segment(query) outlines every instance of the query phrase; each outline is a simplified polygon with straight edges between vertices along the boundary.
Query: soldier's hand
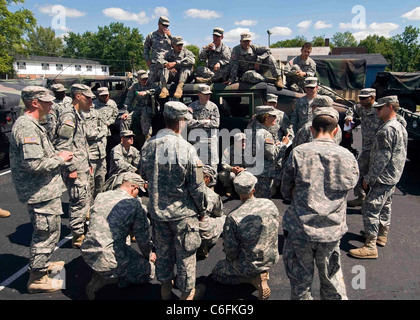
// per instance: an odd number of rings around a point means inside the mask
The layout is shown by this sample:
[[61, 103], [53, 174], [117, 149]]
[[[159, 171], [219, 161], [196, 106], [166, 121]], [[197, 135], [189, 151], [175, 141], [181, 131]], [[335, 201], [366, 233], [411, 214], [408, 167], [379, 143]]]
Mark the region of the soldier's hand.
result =
[[147, 63], [147, 64], [149, 68], [151, 64], [151, 60], [148, 60]]
[[89, 174], [92, 175], [93, 173], [93, 167], [90, 166], [89, 170]]
[[345, 120], [345, 123], [348, 127], [350, 124], [350, 122], [354, 119], [351, 118], [349, 118]]
[[152, 252], [151, 252], [149, 256], [149, 261], [151, 262], [155, 262], [156, 260], [156, 253]]
[[147, 92], [145, 91], [141, 91], [136, 94], [141, 97], [147, 95]]
[[130, 114], [126, 113], [121, 116], [121, 120], [127, 120], [129, 115]]
[[170, 37], [171, 35], [171, 34], [170, 30], [166, 28], [165, 30], [164, 28], [164, 33]]
[[282, 138], [282, 144], [287, 145], [290, 141], [289, 134], [288, 134]]
[[72, 160], [73, 158], [73, 153], [69, 151], [62, 151], [58, 156], [62, 158], [65, 162], [68, 162]]
[[69, 178], [72, 179], [77, 179], [78, 175], [77, 176], [77, 171], [74, 171], [69, 173]]
[[363, 179], [362, 186], [365, 191], [366, 191], [370, 188], [369, 187], [365, 179]]
[[215, 72], [220, 70], [220, 63], [216, 63], [213, 69], [214, 72], [215, 70]]
[[257, 72], [259, 70], [260, 64], [258, 63], [254, 63], [254, 68]]

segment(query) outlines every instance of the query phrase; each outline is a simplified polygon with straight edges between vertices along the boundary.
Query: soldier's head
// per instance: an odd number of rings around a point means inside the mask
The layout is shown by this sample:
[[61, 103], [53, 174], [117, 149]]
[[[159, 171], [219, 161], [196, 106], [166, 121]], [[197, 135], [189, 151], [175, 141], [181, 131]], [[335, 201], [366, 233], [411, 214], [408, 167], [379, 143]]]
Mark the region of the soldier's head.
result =
[[208, 165], [204, 165], [203, 168], [203, 173], [205, 185], [208, 187], [213, 187], [216, 185], [217, 181], [217, 174], [216, 170], [212, 167]]
[[255, 115], [258, 122], [267, 127], [271, 127], [275, 125], [277, 117], [277, 114], [275, 110], [272, 106], [268, 106], [264, 105], [266, 106], [257, 106]]
[[192, 115], [187, 106], [181, 102], [177, 101], [168, 101], [164, 106], [164, 110], [163, 114], [166, 128], [170, 129], [177, 133], [181, 133], [186, 127], [188, 121], [192, 119]]
[[86, 111], [86, 112], [90, 111], [90, 107], [92, 106], [92, 99], [96, 97], [92, 92], [90, 87], [87, 86], [82, 84], [74, 84], [71, 88], [71, 96], [73, 100], [73, 105], [77, 110]]
[[373, 105], [373, 108], [375, 108], [378, 117], [384, 122], [388, 121], [390, 119], [395, 117], [399, 109], [399, 103], [398, 96], [394, 95], [393, 96], [389, 96], [383, 97], [379, 99], [378, 100], [377, 104]]
[[180, 53], [182, 51], [184, 43], [183, 38], [180, 36], [176, 36], [172, 37], [172, 46], [174, 50], [176, 53]]
[[312, 110], [312, 112], [315, 112], [316, 109], [320, 107], [333, 108], [333, 101], [331, 97], [321, 95], [317, 95], [313, 100], [310, 106]]
[[169, 19], [165, 16], [161, 16], [159, 19], [158, 24], [158, 28], [159, 32], [164, 33], [164, 31], [168, 29], [170, 24], [169, 23]]
[[122, 146], [126, 149], [129, 149], [134, 143], [134, 135], [133, 131], [129, 130], [123, 130], [120, 132], [121, 142]]
[[251, 44], [251, 34], [249, 33], [243, 33], [240, 35], [241, 37], [240, 43], [243, 50], [248, 50], [250, 48]]
[[66, 92], [66, 88], [61, 84], [55, 84], [51, 86], [51, 90], [52, 90], [57, 100], [62, 100], [64, 99], [66, 95], [65, 90]]
[[204, 105], [205, 104], [209, 101], [211, 96], [212, 92], [210, 89], [210, 86], [203, 84], [202, 84], [198, 86], [198, 96], [200, 104]]
[[320, 137], [321, 135], [326, 136], [332, 138], [336, 135], [339, 129], [338, 128], [339, 114], [334, 108], [330, 107], [318, 107], [314, 112], [314, 117], [312, 122], [311, 131], [314, 138]]
[[359, 101], [360, 105], [366, 108], [368, 108], [372, 107], [375, 101], [376, 97], [376, 90], [372, 88], [364, 88], [366, 89], [362, 89], [359, 95]]
[[301, 49], [301, 56], [302, 60], [306, 60], [310, 55], [312, 51], [312, 44], [308, 42], [304, 43]]
[[139, 174], [134, 173], [130, 172], [125, 172], [127, 173], [123, 173], [122, 184], [121, 182], [120, 188], [124, 190], [134, 198], [138, 196], [140, 187], [142, 190], [145, 183], [145, 182]]
[[311, 98], [313, 97], [317, 94], [318, 84], [318, 79], [315, 77], [307, 77], [305, 80], [305, 86], [304, 84], [306, 94], [308, 98], [309, 97]]
[[52, 103], [55, 99], [55, 98], [49, 90], [43, 87], [39, 86], [26, 86], [21, 92], [21, 98], [25, 106], [25, 112], [31, 113], [34, 118], [39, 119], [45, 116], [49, 113], [51, 109]]
[[267, 98], [266, 105], [271, 106], [275, 108], [276, 108], [276, 107], [278, 103], [278, 99], [277, 95], [273, 94], [269, 94], [271, 93], [267, 94]]
[[140, 85], [145, 86], [146, 86], [149, 78], [148, 73], [144, 70], [139, 70], [137, 73], [137, 77], [140, 84]]
[[245, 134], [243, 133], [238, 133], [234, 135], [234, 145], [236, 150], [244, 150], [246, 146], [246, 141], [247, 139]]
[[101, 87], [97, 89], [98, 93], [98, 100], [102, 102], [103, 103], [107, 103], [109, 100], [109, 91], [107, 87]]
[[255, 191], [255, 186], [258, 180], [253, 174], [247, 171], [241, 171], [243, 172], [239, 173], [233, 181], [234, 187], [236, 192], [237, 192], [240, 197], [241, 201], [243, 201], [252, 197]]
[[224, 37], [224, 29], [219, 27], [213, 29], [213, 42], [217, 47], [221, 44], [222, 40]]

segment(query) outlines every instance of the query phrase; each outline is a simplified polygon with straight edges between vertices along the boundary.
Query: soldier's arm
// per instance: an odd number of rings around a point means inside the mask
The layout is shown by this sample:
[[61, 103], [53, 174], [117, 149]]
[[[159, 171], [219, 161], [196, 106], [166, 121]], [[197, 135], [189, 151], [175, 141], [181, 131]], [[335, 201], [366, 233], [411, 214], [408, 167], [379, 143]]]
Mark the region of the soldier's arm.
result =
[[229, 64], [229, 63], [231, 56], [231, 50], [227, 45], [223, 45], [222, 54], [222, 56], [221, 60], [219, 60], [220, 65], [223, 66]]
[[[68, 113], [63, 115], [59, 125], [57, 129], [57, 138], [55, 142], [55, 146], [56, 150], [61, 151], [68, 151], [73, 152], [73, 141], [77, 123], [75, 117], [73, 113]], [[67, 169], [71, 172], [77, 171], [77, 164], [74, 158], [72, 161], [66, 163]]]
[[118, 106], [117, 105], [115, 101], [111, 101], [110, 106], [108, 106], [112, 109], [112, 113], [111, 115], [107, 120], [106, 124], [109, 126], [115, 123], [116, 120], [119, 114]]
[[227, 147], [224, 151], [222, 156], [221, 163], [223, 170], [229, 171], [229, 173], [232, 169], [232, 166], [230, 164], [230, 147]]
[[151, 35], [148, 35], [145, 40], [144, 45], [143, 53], [143, 57], [145, 61], [149, 61], [150, 59], [150, 52], [152, 49], [152, 39]]
[[282, 125], [281, 123], [280, 129], [282, 132], [282, 133], [281, 137], [286, 135], [289, 134], [289, 139], [292, 140], [294, 139], [294, 134], [293, 127], [290, 120], [288, 116], [284, 113], [283, 116]]
[[150, 230], [150, 225], [147, 219], [147, 212], [145, 207], [141, 204], [140, 199], [133, 199], [137, 201], [135, 217], [133, 225], [133, 232], [135, 236], [138, 247], [143, 256], [148, 259], [153, 247], [152, 243], [149, 228]]
[[284, 198], [288, 201], [292, 201], [293, 199], [295, 184], [295, 180], [296, 174], [295, 169], [294, 156], [293, 151], [292, 151], [287, 160], [283, 170], [281, 188], [281, 193]]
[[[190, 67], [194, 65], [195, 63], [195, 56], [191, 51], [187, 50], [185, 50], [186, 55], [185, 56], [180, 62], [179, 60], [179, 65], [183, 67]], [[178, 65], [178, 62], [177, 63]]]
[[118, 169], [118, 172], [135, 172], [137, 171], [137, 167], [134, 166], [127, 162], [123, 155], [117, 150], [113, 149], [111, 152], [111, 161], [114, 161], [115, 164]]
[[238, 258], [240, 252], [239, 247], [240, 249], [240, 245], [238, 239], [236, 238], [237, 232], [237, 226], [234, 220], [229, 216], [227, 216], [226, 219], [224, 226], [223, 236], [224, 240], [223, 244], [224, 246], [224, 251], [226, 255], [226, 260], [228, 261], [232, 261]]
[[204, 215], [207, 208], [207, 204], [208, 202], [205, 183], [204, 184], [203, 165], [201, 161], [200, 161], [194, 148], [192, 147], [189, 151], [190, 155], [189, 157], [189, 161], [186, 167], [187, 170], [186, 175], [186, 185], [189, 191], [198, 210], [199, 215]]
[[[135, 97], [135, 92], [136, 86], [134, 85], [132, 85], [128, 91], [127, 94], [126, 99], [124, 103], [124, 108], [125, 112], [128, 112], [128, 107], [131, 106]], [[118, 109], [117, 110], [118, 112]]]
[[198, 58], [201, 61], [207, 61], [208, 51], [204, 48], [202, 48], [199, 53]]
[[255, 52], [257, 56], [257, 61], [255, 62], [261, 63], [267, 58], [268, 58], [270, 54], [271, 56], [271, 52], [269, 48], [264, 46], [254, 46], [255, 48]]
[[232, 52], [231, 58], [229, 63], [231, 66], [231, 70], [229, 78], [229, 82], [233, 82], [236, 81], [239, 65], [239, 60], [238, 62], [239, 56], [237, 50], [234, 49]]

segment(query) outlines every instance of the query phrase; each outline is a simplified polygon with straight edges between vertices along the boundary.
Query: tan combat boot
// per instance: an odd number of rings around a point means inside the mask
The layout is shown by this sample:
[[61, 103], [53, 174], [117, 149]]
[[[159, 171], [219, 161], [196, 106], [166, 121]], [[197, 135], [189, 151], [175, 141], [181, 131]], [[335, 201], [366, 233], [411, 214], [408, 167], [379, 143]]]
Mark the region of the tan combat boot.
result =
[[362, 206], [364, 199], [365, 201], [365, 196], [359, 196], [358, 198], [348, 201], [347, 202], [347, 207], [353, 207]]
[[267, 300], [271, 294], [271, 290], [268, 285], [269, 275], [270, 274], [266, 271], [256, 275], [252, 278], [251, 279], [251, 283], [258, 291], [258, 300]]
[[78, 249], [80, 249], [82, 244], [85, 237], [83, 234], [79, 236], [73, 236], [72, 243], [72, 247]]
[[48, 265], [47, 273], [58, 273], [64, 268], [65, 262], [63, 261], [56, 261], [54, 262], [49, 262], [49, 267]]
[[61, 290], [63, 285], [63, 280], [49, 278], [46, 272], [31, 271], [30, 276], [27, 287], [29, 293], [44, 293], [55, 292]]
[[106, 279], [96, 272], [94, 272], [91, 279], [86, 288], [86, 293], [89, 300], [94, 300], [95, 298], [96, 292], [98, 291], [105, 286], [111, 284], [118, 283], [119, 278]]
[[183, 292], [181, 295], [180, 300], [200, 300], [204, 295], [206, 287], [202, 284], [199, 284], [192, 290], [188, 293], [187, 292]]
[[184, 83], [180, 82], [181, 83], [178, 83], [176, 90], [174, 94], [174, 98], [179, 99], [182, 97], [183, 93], [183, 91]]
[[360, 248], [353, 249], [349, 250], [349, 254], [354, 257], [362, 259], [374, 259], [378, 258], [378, 253], [376, 244], [377, 238], [376, 236], [367, 235], [364, 246]]
[[284, 88], [283, 79], [282, 81], [282, 76], [279, 76], [276, 81], [275, 84], [276, 87], [280, 88]]
[[169, 94], [169, 92], [165, 84], [162, 88], [160, 95], [159, 93], [159, 98], [161, 99], [165, 99]]
[[6, 210], [4, 210], [0, 208], [0, 218], [6, 218], [10, 216], [10, 212]]
[[197, 77], [196, 78], [196, 82], [199, 83], [209, 83], [211, 80], [211, 78]]
[[384, 226], [380, 225], [379, 228], [376, 244], [381, 246], [383, 247], [386, 245], [388, 232], [389, 232], [389, 226]]
[[168, 280], [170, 281], [163, 281], [161, 285], [161, 294], [162, 300], [170, 300], [171, 298], [173, 286], [174, 283], [173, 280]]

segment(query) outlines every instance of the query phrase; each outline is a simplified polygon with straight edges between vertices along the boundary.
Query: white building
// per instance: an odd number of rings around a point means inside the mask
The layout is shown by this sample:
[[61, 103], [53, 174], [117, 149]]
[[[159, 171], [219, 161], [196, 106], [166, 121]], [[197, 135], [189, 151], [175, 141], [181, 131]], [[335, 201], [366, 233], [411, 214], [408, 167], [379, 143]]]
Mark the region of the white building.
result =
[[31, 55], [27, 57], [23, 56], [17, 56], [13, 66], [18, 78], [20, 77], [33, 79], [58, 75], [63, 76], [76, 76], [80, 75], [87, 76], [109, 76], [109, 65], [104, 65], [97, 61], [93, 60], [66, 58], [42, 56], [33, 56]]
[[[273, 56], [277, 62], [283, 64], [283, 65], [287, 64], [288, 60], [288, 56], [290, 59], [291, 55], [293, 58], [300, 55], [301, 53], [301, 47], [294, 47], [290, 48], [270, 48], [270, 50]], [[331, 50], [329, 46], [325, 46], [323, 47], [312, 47], [312, 50], [311, 55], [329, 55]]]

